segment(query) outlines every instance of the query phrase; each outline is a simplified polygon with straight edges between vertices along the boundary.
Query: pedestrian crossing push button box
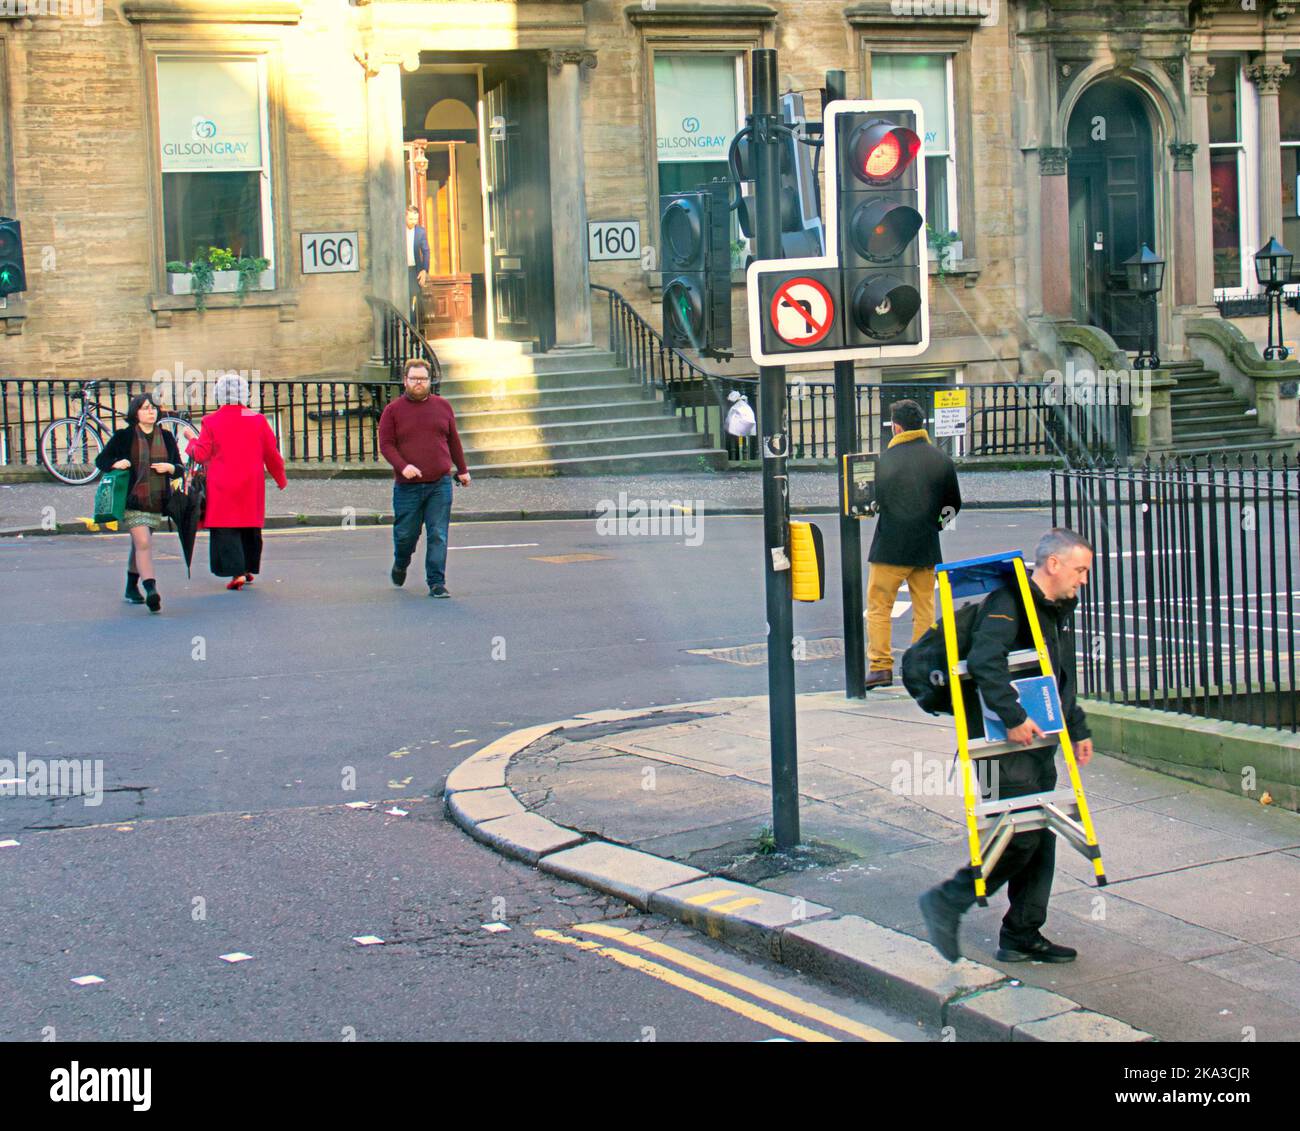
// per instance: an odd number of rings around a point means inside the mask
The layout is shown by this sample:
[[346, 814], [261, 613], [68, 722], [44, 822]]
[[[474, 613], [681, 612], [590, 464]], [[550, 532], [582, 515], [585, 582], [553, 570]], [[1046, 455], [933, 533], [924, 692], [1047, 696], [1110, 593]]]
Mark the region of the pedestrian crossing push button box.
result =
[[849, 517], [864, 518], [873, 513], [872, 508], [875, 502], [875, 486], [878, 455], [874, 453], [854, 453], [843, 456], [841, 472], [842, 500], [843, 513]]

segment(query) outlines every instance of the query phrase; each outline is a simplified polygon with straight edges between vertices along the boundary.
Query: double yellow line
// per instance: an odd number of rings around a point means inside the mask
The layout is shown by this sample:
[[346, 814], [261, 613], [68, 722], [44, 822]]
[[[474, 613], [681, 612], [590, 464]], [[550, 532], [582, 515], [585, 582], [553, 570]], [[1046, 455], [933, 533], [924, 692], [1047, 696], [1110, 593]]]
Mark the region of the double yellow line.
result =
[[799, 1023], [762, 1006], [642, 956], [649, 954], [794, 1015], [867, 1042], [894, 1042], [896, 1038], [820, 1006], [627, 929], [603, 923], [577, 925], [572, 930], [617, 942], [628, 950], [546, 929], [536, 929], [534, 935], [544, 940], [564, 944], [605, 957], [793, 1039], [811, 1042], [835, 1042], [841, 1038]]

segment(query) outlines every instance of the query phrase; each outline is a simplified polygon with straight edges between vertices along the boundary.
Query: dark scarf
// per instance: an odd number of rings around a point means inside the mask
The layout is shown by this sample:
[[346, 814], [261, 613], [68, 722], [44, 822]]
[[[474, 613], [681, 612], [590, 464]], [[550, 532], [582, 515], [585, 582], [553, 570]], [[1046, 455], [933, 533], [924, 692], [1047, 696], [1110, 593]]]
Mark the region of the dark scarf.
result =
[[147, 436], [139, 426], [134, 429], [132, 467], [133, 479], [129, 494], [129, 499], [134, 509], [151, 513], [161, 513], [163, 499], [170, 476], [152, 471], [151, 464], [161, 462], [170, 462], [162, 429], [156, 425]]

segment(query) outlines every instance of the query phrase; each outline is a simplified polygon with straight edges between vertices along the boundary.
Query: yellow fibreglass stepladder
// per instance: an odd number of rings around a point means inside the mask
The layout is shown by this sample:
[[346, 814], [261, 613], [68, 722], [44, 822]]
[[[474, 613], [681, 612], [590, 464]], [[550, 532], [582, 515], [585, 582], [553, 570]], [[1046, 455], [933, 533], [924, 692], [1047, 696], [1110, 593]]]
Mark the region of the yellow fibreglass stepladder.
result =
[[[970, 682], [965, 660], [959, 660], [953, 598], [985, 593], [1008, 583], [1025, 607], [1035, 649], [1011, 652], [1007, 662], [1010, 670], [1040, 668], [1041, 674], [1055, 678], [1020, 550], [936, 565], [946, 656], [961, 770], [971, 863], [976, 872], [975, 889], [978, 904], [987, 906], [986, 882], [1014, 834], [1046, 827], [1062, 837], [1093, 864], [1098, 886], [1107, 884], [1100, 851], [1069, 734], [1065, 729], [1027, 747], [1013, 742], [977, 742], [972, 749], [968, 729], [964, 683]], [[1072, 788], [1041, 792], [1003, 800], [981, 801], [972, 761], [1056, 745], [1060, 741]]]

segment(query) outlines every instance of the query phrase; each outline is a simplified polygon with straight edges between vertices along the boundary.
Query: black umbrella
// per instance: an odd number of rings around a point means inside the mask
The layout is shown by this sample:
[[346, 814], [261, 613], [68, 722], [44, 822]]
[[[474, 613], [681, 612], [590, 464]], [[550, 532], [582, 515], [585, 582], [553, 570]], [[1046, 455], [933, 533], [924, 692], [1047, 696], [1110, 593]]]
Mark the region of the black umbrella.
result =
[[182, 489], [171, 491], [166, 506], [166, 512], [171, 519], [178, 535], [187, 569], [187, 576], [191, 575], [191, 566], [197, 531], [204, 514], [206, 498], [206, 477], [203, 467], [193, 465], [185, 475]]

